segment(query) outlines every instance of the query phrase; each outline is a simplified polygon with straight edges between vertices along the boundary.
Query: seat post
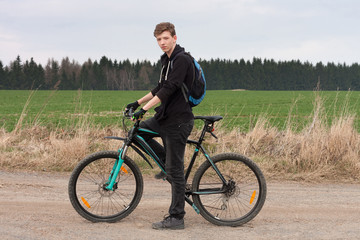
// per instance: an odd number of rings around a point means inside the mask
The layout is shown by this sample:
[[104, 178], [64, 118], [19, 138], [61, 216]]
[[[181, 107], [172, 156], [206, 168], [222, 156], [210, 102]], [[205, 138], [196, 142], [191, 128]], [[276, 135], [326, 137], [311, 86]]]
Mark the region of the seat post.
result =
[[[224, 118], [221, 116], [195, 116], [194, 118], [195, 120], [198, 119], [202, 120], [204, 122], [204, 126], [201, 134], [198, 141], [199, 145], [201, 144], [205, 136], [205, 133], [210, 130], [207, 129], [211, 123], [212, 127], [214, 123], [214, 122], [218, 121]], [[211, 129], [210, 132], [211, 134]]]
[[203, 143], [202, 142], [204, 138], [207, 131], [207, 129], [208, 121], [204, 120], [204, 124], [201, 135], [200, 136], [198, 141], [199, 145]]

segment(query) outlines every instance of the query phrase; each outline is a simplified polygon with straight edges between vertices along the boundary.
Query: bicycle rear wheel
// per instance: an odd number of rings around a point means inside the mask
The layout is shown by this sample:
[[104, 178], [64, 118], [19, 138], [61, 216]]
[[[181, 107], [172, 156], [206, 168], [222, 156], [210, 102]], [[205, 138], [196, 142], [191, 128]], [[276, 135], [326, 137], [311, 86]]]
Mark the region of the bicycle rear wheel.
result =
[[217, 225], [234, 226], [239, 226], [253, 219], [260, 211], [264, 204], [266, 196], [266, 184], [265, 179], [261, 171], [253, 161], [241, 155], [232, 153], [222, 153], [211, 158], [214, 163], [217, 167], [227, 183], [225, 185], [217, 173], [212, 166], [209, 161], [203, 163], [196, 172], [192, 183], [193, 193], [193, 200], [195, 204], [199, 209], [202, 216], [210, 222]]
[[90, 221], [95, 222], [114, 222], [126, 217], [136, 208], [141, 198], [143, 190], [143, 179], [140, 171], [136, 164], [128, 157], [126, 157], [114, 185], [113, 190], [107, 190], [106, 187], [115, 162], [119, 157], [119, 153], [114, 151], [98, 152], [88, 156], [79, 163], [71, 174], [68, 187], [69, 197], [74, 208], [81, 216]]

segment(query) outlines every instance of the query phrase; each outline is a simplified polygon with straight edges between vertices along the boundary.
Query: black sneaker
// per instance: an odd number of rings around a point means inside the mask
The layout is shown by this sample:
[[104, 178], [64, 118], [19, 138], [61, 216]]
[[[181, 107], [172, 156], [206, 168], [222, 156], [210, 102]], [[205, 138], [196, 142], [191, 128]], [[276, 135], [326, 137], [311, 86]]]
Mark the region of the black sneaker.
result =
[[166, 178], [167, 175], [162, 171], [161, 171], [157, 174], [155, 174], [155, 178], [158, 179], [162, 179]]
[[174, 217], [170, 216], [166, 217], [165, 217], [163, 221], [157, 222], [152, 224], [152, 228], [155, 229], [159, 230], [168, 229], [175, 230], [184, 229], [184, 219], [178, 219]]

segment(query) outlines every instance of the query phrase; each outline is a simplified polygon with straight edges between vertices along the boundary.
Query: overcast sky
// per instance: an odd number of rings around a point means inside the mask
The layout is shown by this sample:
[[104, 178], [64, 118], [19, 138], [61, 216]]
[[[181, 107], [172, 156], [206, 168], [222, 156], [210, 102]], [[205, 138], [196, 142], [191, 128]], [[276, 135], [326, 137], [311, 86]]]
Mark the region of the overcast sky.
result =
[[153, 36], [153, 31], [156, 24], [163, 21], [169, 21], [175, 24], [179, 43], [196, 58], [209, 59], [213, 58], [250, 60], [254, 57], [272, 59], [278, 61], [293, 60], [308, 61], [312, 63], [323, 62], [345, 63], [349, 65], [360, 61], [360, 1], [356, 0], [128, 0], [0, 0], [0, 59], [4, 65], [9, 65], [19, 54], [23, 62], [33, 57], [36, 62], [45, 66], [49, 57], [59, 61], [66, 56], [82, 64], [89, 58], [99, 60], [103, 56], [116, 60], [130, 59], [131, 61], [144, 60], [157, 61], [162, 53]]

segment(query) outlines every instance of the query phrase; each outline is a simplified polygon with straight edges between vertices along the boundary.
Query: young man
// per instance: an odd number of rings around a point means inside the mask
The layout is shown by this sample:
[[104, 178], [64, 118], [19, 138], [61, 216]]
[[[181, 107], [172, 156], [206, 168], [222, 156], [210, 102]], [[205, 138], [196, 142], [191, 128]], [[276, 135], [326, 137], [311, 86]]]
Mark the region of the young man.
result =
[[161, 57], [162, 68], [158, 85], [149, 93], [135, 102], [127, 105], [126, 109], [136, 109], [141, 105], [146, 103], [139, 111], [134, 113], [133, 119], [141, 119], [148, 110], [161, 102], [159, 107], [155, 108], [155, 116], [140, 123], [140, 127], [146, 128], [159, 133], [165, 146], [163, 147], [153, 139], [143, 136], [148, 143], [155, 151], [160, 158], [165, 159], [167, 177], [171, 183], [172, 199], [169, 211], [169, 216], [163, 220], [152, 224], [154, 229], [184, 229], [185, 201], [184, 154], [187, 139], [191, 132], [194, 124], [194, 117], [190, 106], [185, 99], [181, 88], [184, 82], [187, 86], [191, 86], [194, 72], [191, 58], [184, 54], [185, 50], [180, 45], [176, 44], [177, 38], [174, 25], [168, 22], [157, 24], [154, 33], [155, 37], [159, 46], [164, 53]]

